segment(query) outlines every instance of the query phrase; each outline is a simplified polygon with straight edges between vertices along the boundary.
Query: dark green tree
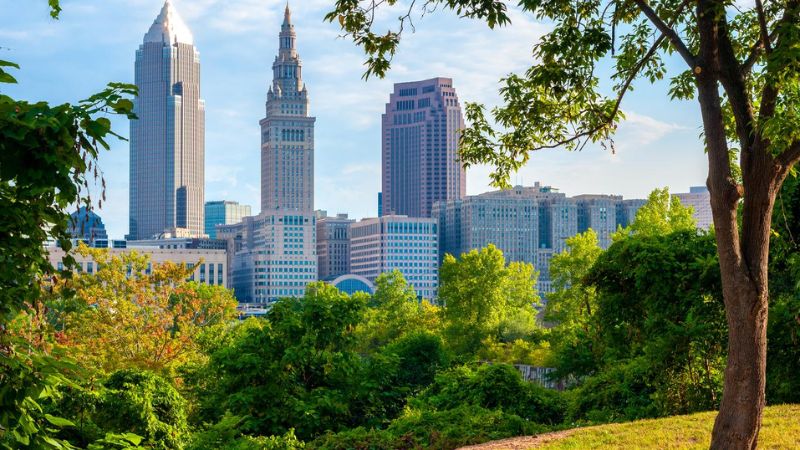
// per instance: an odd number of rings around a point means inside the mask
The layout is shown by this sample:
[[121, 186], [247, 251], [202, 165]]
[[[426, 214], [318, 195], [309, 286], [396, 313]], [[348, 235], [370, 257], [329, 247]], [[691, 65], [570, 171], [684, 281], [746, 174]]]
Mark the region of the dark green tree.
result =
[[[488, 163], [496, 167], [493, 177], [494, 184], [507, 187], [509, 175], [527, 162], [534, 151], [547, 148], [581, 149], [590, 141], [613, 147], [613, 134], [623, 117], [622, 101], [640, 79], [649, 84], [669, 76], [672, 85], [665, 98], [697, 101], [702, 115], [703, 140], [708, 158], [708, 179], [729, 332], [724, 394], [713, 432], [711, 448], [755, 449], [765, 400], [767, 333], [769, 244], [773, 206], [781, 185], [800, 157], [800, 63], [799, 42], [800, 3], [796, 0], [756, 1], [746, 7], [731, 1], [709, 0], [517, 0], [520, 8], [539, 20], [550, 22], [553, 29], [533, 45], [533, 64], [525, 73], [506, 76], [500, 91], [505, 104], [491, 111], [499, 130], [493, 128], [482, 105], [467, 105], [466, 114], [471, 126], [461, 134], [461, 159], [465, 164]], [[335, 0], [326, 20], [338, 22], [342, 28], [368, 54], [366, 75], [385, 75], [404, 28], [408, 29], [416, 6], [426, 11], [451, 10], [460, 16], [485, 20], [490, 27], [510, 24], [505, 0], [411, 0], [408, 12], [400, 16], [398, 29], [378, 33], [373, 27], [377, 10], [395, 5], [396, 1]], [[610, 58], [613, 69], [610, 93], [601, 89], [599, 65]], [[682, 67], [668, 66], [664, 61], [671, 54], [679, 55]]]
[[[46, 102], [22, 102], [0, 92], [0, 387], [0, 445], [16, 449], [23, 445], [38, 448], [48, 448], [68, 445], [54, 437], [51, 430], [70, 425], [69, 421], [44, 414], [39, 403], [51, 397], [57, 386], [71, 385], [69, 377], [77, 373], [77, 368], [65, 361], [58, 361], [51, 355], [42, 353], [28, 342], [10, 335], [8, 324], [19, 311], [36, 305], [41, 293], [40, 282], [55, 272], [47, 260], [44, 244], [49, 238], [60, 242], [65, 249], [69, 249], [66, 207], [78, 203], [91, 204], [90, 181], [97, 180], [101, 186], [97, 204], [104, 200], [104, 182], [96, 161], [100, 151], [110, 147], [106, 139], [116, 136], [106, 114], [120, 114], [133, 119], [131, 96], [135, 95], [135, 86], [113, 83], [103, 91], [75, 104], [51, 105]], [[0, 83], [17, 83], [11, 71], [19, 68], [16, 63], [0, 60]], [[57, 18], [60, 9], [58, 0], [48, 0], [52, 17]]]

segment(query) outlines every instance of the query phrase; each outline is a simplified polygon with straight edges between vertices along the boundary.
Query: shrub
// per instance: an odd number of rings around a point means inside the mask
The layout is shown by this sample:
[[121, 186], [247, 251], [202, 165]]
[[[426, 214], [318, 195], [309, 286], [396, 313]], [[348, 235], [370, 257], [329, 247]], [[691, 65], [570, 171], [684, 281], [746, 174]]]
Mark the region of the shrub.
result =
[[332, 450], [345, 449], [398, 449], [421, 448], [437, 450], [446, 450], [493, 440], [522, 435], [536, 434], [548, 430], [545, 426], [533, 423], [516, 415], [497, 410], [491, 410], [473, 405], [462, 405], [457, 408], [441, 411], [408, 410], [404, 415], [392, 422], [386, 430], [368, 430], [362, 427], [335, 434], [327, 434], [310, 443], [309, 448]]
[[505, 364], [483, 365], [475, 369], [465, 366], [459, 367], [439, 374], [433, 384], [414, 400], [414, 404], [417, 408], [440, 410], [452, 409], [465, 404], [478, 406], [489, 409], [499, 409], [534, 422], [553, 425], [563, 422], [566, 411], [566, 403], [562, 395], [556, 391], [549, 390], [537, 384], [524, 381], [515, 367]]

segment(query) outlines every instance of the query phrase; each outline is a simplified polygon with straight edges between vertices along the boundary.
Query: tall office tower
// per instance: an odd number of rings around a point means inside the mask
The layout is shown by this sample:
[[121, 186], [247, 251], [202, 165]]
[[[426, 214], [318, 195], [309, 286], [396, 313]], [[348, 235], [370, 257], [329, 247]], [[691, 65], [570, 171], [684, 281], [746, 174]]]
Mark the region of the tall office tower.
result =
[[229, 253], [233, 255], [231, 280], [235, 295], [240, 302], [268, 304], [282, 297], [302, 296], [308, 283], [317, 280], [316, 221], [313, 205], [314, 141], [314, 117], [309, 116], [308, 92], [302, 80], [301, 62], [296, 50], [296, 37], [287, 5], [279, 37], [279, 50], [273, 64], [273, 82], [267, 94], [266, 115], [261, 121], [261, 213], [254, 217], [245, 217], [241, 224], [217, 226], [217, 236], [228, 241]]
[[377, 218], [368, 218], [351, 224], [351, 247], [350, 270], [352, 274], [361, 276], [372, 282], [382, 273], [399, 270], [421, 298], [436, 299], [438, 287], [438, 243], [437, 220], [433, 218], [412, 218], [405, 216], [394, 216], [390, 215]]
[[317, 211], [317, 241], [318, 275], [320, 280], [332, 280], [342, 275], [349, 274], [350, 268], [350, 226], [355, 220], [349, 219], [347, 214], [338, 214], [334, 216], [328, 216], [326, 211]]
[[205, 105], [200, 96], [200, 71], [199, 54], [193, 44], [192, 34], [171, 3], [167, 0], [150, 28], [136, 53], [135, 68], [135, 82], [140, 92], [134, 101], [134, 111], [139, 118], [130, 124], [130, 146], [129, 239], [144, 239], [166, 232], [174, 234], [202, 235], [204, 231], [204, 127]]
[[284, 19], [279, 36], [279, 51], [273, 63], [273, 82], [267, 94], [266, 115], [260, 122], [261, 132], [261, 211], [275, 210], [300, 212], [313, 214], [314, 166], [314, 117], [309, 117], [309, 103], [308, 92], [302, 80], [302, 64], [295, 47], [296, 35], [291, 20], [291, 15], [287, 3]]
[[234, 224], [242, 221], [243, 217], [252, 216], [251, 206], [242, 204], [235, 201], [211, 201], [205, 203], [205, 233], [212, 239], [216, 239], [216, 226], [221, 225]]
[[706, 186], [692, 186], [689, 193], [681, 193], [675, 194], [680, 200], [683, 206], [690, 206], [694, 209], [693, 214], [698, 229], [708, 230], [713, 227], [713, 219], [710, 202], [710, 194]]
[[382, 118], [382, 202], [381, 215], [407, 215], [411, 217], [430, 217], [432, 207], [435, 202], [460, 199], [466, 195], [466, 171], [458, 160], [457, 152], [460, 132], [465, 126], [457, 96], [450, 78], [435, 78], [427, 80], [395, 84], [394, 89]]

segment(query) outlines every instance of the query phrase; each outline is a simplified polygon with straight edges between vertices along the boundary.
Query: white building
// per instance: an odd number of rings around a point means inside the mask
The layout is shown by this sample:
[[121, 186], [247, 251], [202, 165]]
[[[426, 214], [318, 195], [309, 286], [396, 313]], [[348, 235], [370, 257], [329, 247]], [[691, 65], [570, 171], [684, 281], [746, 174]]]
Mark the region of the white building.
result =
[[[195, 267], [194, 273], [190, 279], [202, 283], [211, 285], [228, 286], [226, 250], [200, 249], [169, 249], [153, 247], [139, 247], [137, 248], [111, 248], [106, 251], [113, 257], [132, 252], [149, 255], [151, 264], [170, 262], [178, 264], [184, 263], [189, 267]], [[79, 271], [93, 273], [97, 270], [96, 262], [90, 257], [77, 254], [73, 252], [72, 255], [77, 263]], [[64, 250], [58, 247], [47, 247], [49, 262], [60, 271], [64, 269], [63, 260], [65, 254]]]
[[680, 199], [682, 206], [691, 206], [693, 209], [693, 216], [699, 229], [707, 230], [713, 227], [713, 217], [710, 202], [710, 194], [706, 186], [692, 186], [689, 193], [682, 193], [674, 194]]
[[399, 270], [421, 298], [436, 299], [438, 286], [438, 226], [436, 218], [414, 218], [390, 215], [377, 218], [370, 218], [351, 224], [350, 273], [362, 276], [372, 282], [382, 273]]

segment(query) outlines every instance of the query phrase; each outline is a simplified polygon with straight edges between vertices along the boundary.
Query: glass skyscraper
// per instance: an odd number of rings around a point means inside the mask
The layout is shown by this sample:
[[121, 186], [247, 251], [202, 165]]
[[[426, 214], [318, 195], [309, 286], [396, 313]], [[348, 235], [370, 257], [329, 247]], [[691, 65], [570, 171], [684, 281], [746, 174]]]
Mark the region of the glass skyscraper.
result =
[[135, 67], [135, 82], [140, 92], [134, 101], [134, 111], [139, 119], [130, 121], [130, 144], [129, 239], [144, 239], [166, 232], [194, 235], [202, 235], [204, 230], [204, 127], [205, 105], [200, 96], [200, 71], [199, 54], [193, 44], [192, 34], [171, 3], [167, 0], [136, 52]]
[[205, 233], [212, 239], [216, 238], [216, 225], [233, 224], [241, 222], [242, 218], [248, 216], [252, 215], [251, 209], [250, 205], [244, 205], [234, 201], [211, 201], [205, 203]]
[[435, 78], [427, 80], [395, 84], [394, 89], [382, 118], [382, 202], [381, 215], [407, 215], [413, 217], [430, 217], [432, 207], [435, 202], [460, 199], [466, 195], [466, 171], [458, 160], [457, 150], [460, 133], [465, 125], [456, 93], [450, 78]]

